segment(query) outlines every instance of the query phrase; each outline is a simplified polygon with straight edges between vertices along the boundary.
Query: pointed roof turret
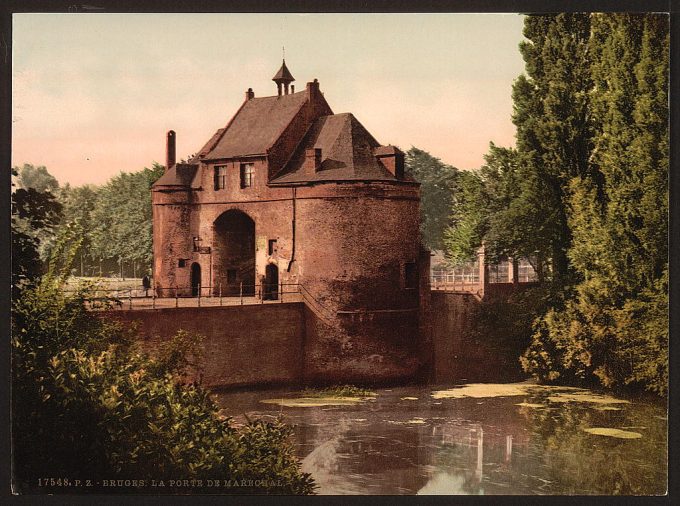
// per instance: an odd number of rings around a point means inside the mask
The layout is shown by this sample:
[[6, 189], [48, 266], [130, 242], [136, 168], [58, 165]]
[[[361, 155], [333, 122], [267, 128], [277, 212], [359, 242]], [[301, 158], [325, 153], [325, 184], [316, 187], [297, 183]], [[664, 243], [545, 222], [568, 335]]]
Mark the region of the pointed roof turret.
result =
[[272, 79], [277, 85], [278, 93], [279, 97], [282, 93], [282, 84], [285, 90], [285, 94], [287, 95], [289, 90], [289, 86], [291, 82], [296, 81], [287, 67], [285, 63], [285, 57], [281, 67]]
[[296, 80], [295, 79], [290, 72], [285, 63], [285, 59], [284, 59], [281, 67], [276, 74], [272, 79], [274, 81], [278, 83], [279, 81], [283, 82], [288, 81], [289, 83]]

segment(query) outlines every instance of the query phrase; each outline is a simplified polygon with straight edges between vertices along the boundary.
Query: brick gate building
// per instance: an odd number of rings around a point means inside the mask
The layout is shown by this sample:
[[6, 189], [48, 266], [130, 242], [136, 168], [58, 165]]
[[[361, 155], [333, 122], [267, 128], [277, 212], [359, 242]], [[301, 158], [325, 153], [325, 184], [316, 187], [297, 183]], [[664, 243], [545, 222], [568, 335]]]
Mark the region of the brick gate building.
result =
[[284, 63], [274, 78], [278, 94], [259, 98], [249, 88], [237, 113], [186, 163], [175, 163], [175, 131], [168, 132], [166, 172], [152, 187], [153, 207], [154, 279], [158, 296], [212, 294], [275, 297], [281, 282], [299, 285], [308, 307], [304, 350], [306, 378], [312, 381], [378, 381], [418, 377], [429, 358], [425, 313], [429, 298], [429, 252], [423, 251], [419, 237], [419, 184], [404, 174], [404, 154], [395, 146], [382, 146], [351, 113], [334, 114], [315, 80], [307, 83], [305, 90], [294, 92], [293, 77]]

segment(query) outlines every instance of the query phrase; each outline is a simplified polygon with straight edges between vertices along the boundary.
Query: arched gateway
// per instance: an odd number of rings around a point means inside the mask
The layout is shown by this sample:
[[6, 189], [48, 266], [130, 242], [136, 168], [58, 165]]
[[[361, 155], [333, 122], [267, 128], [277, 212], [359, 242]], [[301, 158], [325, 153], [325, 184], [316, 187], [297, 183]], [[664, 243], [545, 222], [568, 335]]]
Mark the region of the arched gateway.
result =
[[232, 209], [225, 212], [216, 219], [213, 226], [213, 254], [214, 276], [213, 291], [214, 295], [237, 296], [243, 291], [243, 295], [255, 295], [255, 222], [245, 213], [239, 210]]
[[[177, 285], [180, 297], [191, 295], [191, 264], [201, 264], [204, 287], [210, 286], [212, 295], [259, 297], [304, 305], [304, 321], [300, 325], [285, 319], [279, 320], [281, 336], [304, 332], [301, 354], [303, 380], [330, 383], [388, 381], [421, 377], [432, 356], [428, 322], [429, 290], [425, 281], [429, 267], [429, 253], [421, 250], [419, 231], [419, 184], [404, 172], [404, 153], [394, 146], [380, 144], [351, 113], [334, 114], [315, 79], [295, 91], [291, 74], [284, 66], [276, 76], [277, 94], [257, 97], [252, 89], [247, 89], [242, 105], [225, 127], [219, 128], [200, 150], [186, 162], [176, 162], [176, 133], [167, 134], [166, 171], [153, 185], [154, 281], [157, 287], [172, 287], [158, 294], [164, 297], [173, 297]], [[239, 326], [243, 341], [247, 344], [258, 329]], [[300, 295], [282, 297], [283, 287]], [[274, 312], [273, 303], [261, 310]]]

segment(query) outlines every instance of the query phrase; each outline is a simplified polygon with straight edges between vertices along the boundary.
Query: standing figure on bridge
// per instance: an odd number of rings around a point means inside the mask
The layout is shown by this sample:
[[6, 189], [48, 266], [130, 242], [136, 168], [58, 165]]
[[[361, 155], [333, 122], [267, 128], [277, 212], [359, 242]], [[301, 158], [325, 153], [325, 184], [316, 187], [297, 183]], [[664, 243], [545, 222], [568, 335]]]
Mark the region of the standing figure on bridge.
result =
[[145, 297], [148, 297], [148, 291], [151, 287], [151, 282], [150, 278], [148, 274], [146, 274], [143, 278], [142, 280], [143, 288], [145, 292]]

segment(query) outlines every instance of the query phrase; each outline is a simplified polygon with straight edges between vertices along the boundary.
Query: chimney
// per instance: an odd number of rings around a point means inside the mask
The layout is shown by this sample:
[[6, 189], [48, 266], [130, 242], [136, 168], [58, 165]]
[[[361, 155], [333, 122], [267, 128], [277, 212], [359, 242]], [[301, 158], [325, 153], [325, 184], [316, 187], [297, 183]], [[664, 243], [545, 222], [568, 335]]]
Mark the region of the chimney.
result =
[[176, 157], [176, 136], [175, 131], [171, 130], [167, 132], [166, 139], [166, 164], [165, 171], [167, 172], [171, 167], [175, 165]]
[[245, 94], [245, 100], [247, 101], [253, 99], [255, 96], [253, 91], [252, 88], [248, 88], [248, 89]]
[[319, 83], [317, 79], [315, 78], [313, 82], [308, 82], [306, 87], [308, 99], [312, 99], [311, 98], [316, 96], [319, 92]]
[[403, 179], [404, 175], [404, 152], [393, 146], [380, 146], [374, 149], [374, 153], [377, 159], [383, 166], [387, 170], [397, 179]]
[[319, 148], [307, 148], [305, 151], [305, 159], [303, 165], [303, 173], [310, 175], [315, 173], [319, 170], [321, 163], [322, 150]]

